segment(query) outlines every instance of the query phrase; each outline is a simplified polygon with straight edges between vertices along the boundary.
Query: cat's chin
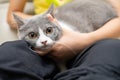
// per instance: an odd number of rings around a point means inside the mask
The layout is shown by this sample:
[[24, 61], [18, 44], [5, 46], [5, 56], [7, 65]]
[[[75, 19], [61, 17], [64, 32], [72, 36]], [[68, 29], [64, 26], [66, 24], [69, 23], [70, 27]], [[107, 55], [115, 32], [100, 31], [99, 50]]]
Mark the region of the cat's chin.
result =
[[41, 47], [37, 47], [35, 48], [36, 50], [45, 51], [51, 50], [52, 46], [43, 46]]
[[48, 52], [49, 54], [50, 49], [51, 48], [47, 49], [35, 48], [34, 47], [34, 51], [42, 56], [47, 54]]

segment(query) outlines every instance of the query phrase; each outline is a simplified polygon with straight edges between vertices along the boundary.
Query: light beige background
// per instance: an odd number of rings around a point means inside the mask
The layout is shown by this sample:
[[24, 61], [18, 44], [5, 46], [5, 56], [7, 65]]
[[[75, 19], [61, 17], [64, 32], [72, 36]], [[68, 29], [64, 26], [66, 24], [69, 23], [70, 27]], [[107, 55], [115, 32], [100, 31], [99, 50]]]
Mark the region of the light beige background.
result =
[[[10, 29], [10, 28], [6, 21], [7, 13], [9, 4], [9, 0], [0, 0], [0, 44], [5, 43], [3, 42], [17, 40], [18, 39], [17, 34], [18, 33], [14, 31]], [[29, 14], [33, 13], [34, 6], [33, 6], [32, 2], [28, 2], [26, 6], [25, 5], [25, 9], [24, 12]]]

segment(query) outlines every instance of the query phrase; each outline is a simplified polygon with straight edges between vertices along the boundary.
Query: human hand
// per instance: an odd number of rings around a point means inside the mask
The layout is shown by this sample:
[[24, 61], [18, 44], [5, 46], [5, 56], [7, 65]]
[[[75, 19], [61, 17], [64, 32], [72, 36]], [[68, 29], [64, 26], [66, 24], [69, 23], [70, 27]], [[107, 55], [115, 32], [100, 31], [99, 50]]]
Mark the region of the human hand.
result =
[[54, 59], [56, 61], [60, 61], [60, 62], [69, 60], [76, 56], [78, 54], [85, 48], [90, 44], [88, 40], [89, 40], [89, 36], [88, 33], [80, 33], [69, 30], [64, 29], [63, 31], [63, 35], [60, 40], [56, 42], [56, 43], [51, 50], [47, 55], [48, 55]]
[[56, 42], [51, 49], [50, 49], [46, 51], [40, 51], [40, 48], [39, 50], [35, 50], [38, 54], [42, 56], [47, 55], [54, 59], [56, 61], [60, 61], [60, 62], [69, 60], [76, 56], [78, 54], [85, 48], [89, 45], [92, 44], [92, 40], [89, 38], [92, 36], [88, 34], [90, 33], [81, 33], [71, 30], [67, 29], [63, 27], [62, 29], [63, 33], [62, 38], [61, 36], [60, 40], [56, 41]]

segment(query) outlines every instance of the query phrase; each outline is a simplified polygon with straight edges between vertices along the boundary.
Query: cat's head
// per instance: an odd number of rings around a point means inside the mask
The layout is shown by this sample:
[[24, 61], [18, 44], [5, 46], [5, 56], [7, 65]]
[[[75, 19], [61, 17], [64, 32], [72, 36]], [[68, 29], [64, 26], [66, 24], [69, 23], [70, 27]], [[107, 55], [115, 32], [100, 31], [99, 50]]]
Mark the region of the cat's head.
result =
[[59, 41], [60, 36], [61, 38], [62, 32], [60, 25], [57, 22], [54, 15], [54, 5], [52, 5], [48, 10], [46, 13], [38, 15], [36, 15], [31, 18], [27, 19], [23, 19], [20, 17], [14, 14], [13, 13], [14, 18], [16, 21], [18, 25], [18, 35], [20, 38], [21, 39], [25, 40], [29, 43], [35, 48], [40, 48], [41, 50], [45, 50], [51, 48], [58, 39]]

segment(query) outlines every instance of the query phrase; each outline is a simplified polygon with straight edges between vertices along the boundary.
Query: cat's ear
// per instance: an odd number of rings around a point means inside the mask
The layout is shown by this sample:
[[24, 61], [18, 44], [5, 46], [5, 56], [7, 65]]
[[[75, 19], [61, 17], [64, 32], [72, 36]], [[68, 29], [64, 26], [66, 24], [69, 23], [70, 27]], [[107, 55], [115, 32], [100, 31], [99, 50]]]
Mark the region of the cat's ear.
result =
[[46, 17], [51, 21], [53, 21], [55, 17], [54, 14], [54, 4], [51, 4], [51, 5], [46, 13]]
[[54, 4], [51, 4], [51, 5], [46, 13], [46, 14], [50, 14], [54, 19], [54, 8], [55, 10]]
[[26, 24], [25, 23], [25, 20], [14, 13], [12, 13], [13, 16], [18, 26], [19, 29], [22, 25]]

